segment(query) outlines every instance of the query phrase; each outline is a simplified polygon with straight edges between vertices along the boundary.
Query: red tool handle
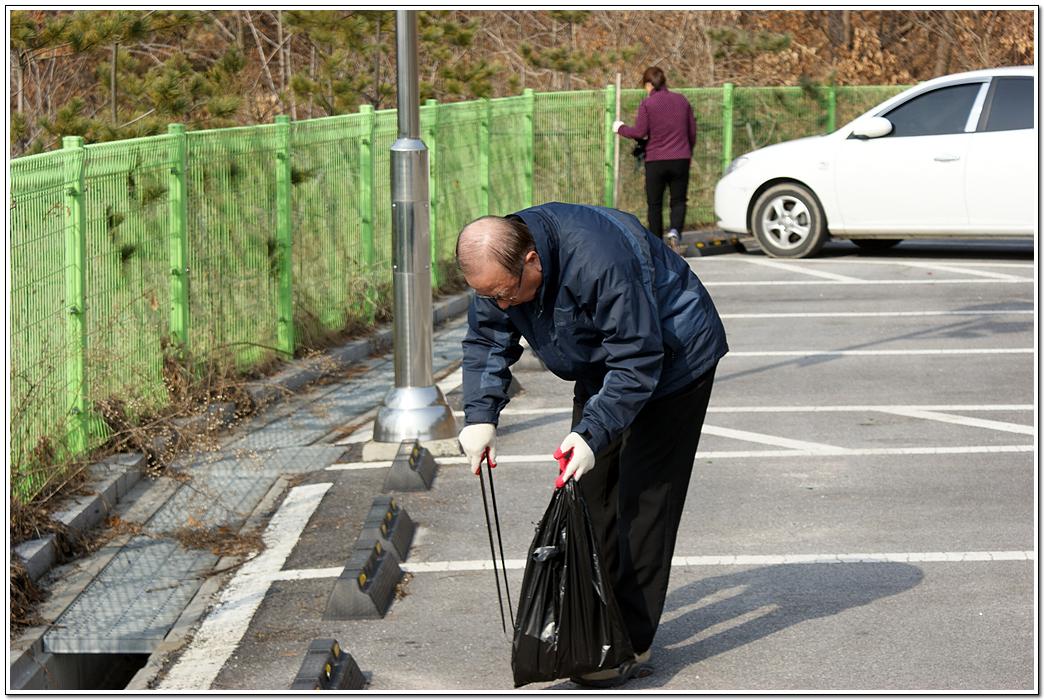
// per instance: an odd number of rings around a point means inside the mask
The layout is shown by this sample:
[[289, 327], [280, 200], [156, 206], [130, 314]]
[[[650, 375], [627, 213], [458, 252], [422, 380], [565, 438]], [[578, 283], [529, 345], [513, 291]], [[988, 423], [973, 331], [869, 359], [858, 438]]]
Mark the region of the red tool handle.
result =
[[[495, 468], [497, 465], [493, 462], [490, 457], [490, 448], [487, 446], [484, 451], [482, 459], [486, 461], [490, 468]], [[481, 459], [480, 461], [480, 470], [481, 468]]]
[[560, 475], [556, 481], [555, 485], [557, 489], [561, 487], [566, 483], [562, 479], [561, 474], [566, 468], [573, 455], [573, 447], [565, 453], [562, 453], [561, 449], [558, 447], [553, 455], [553, 458], [558, 460], [560, 465]]

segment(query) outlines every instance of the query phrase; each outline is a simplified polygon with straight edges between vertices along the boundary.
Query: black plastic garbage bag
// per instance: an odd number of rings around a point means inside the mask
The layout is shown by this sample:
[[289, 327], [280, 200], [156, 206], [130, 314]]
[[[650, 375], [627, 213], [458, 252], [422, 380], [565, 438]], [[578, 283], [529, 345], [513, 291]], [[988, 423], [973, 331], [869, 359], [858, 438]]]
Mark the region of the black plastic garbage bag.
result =
[[513, 644], [512, 663], [515, 687], [534, 682], [555, 680], [615, 667], [635, 657], [607, 573], [603, 570], [581, 486], [572, 478], [554, 493], [530, 547], [522, 585]]

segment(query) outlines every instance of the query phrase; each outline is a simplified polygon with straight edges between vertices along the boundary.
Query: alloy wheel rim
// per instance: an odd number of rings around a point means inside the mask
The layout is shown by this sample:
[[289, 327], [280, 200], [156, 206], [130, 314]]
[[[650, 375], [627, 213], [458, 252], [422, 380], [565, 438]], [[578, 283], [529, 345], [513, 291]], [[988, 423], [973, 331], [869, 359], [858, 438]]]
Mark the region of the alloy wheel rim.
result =
[[765, 209], [761, 219], [762, 229], [771, 240], [774, 245], [781, 249], [789, 250], [799, 247], [808, 239], [812, 229], [812, 215], [803, 201], [793, 196], [785, 195], [773, 199]]

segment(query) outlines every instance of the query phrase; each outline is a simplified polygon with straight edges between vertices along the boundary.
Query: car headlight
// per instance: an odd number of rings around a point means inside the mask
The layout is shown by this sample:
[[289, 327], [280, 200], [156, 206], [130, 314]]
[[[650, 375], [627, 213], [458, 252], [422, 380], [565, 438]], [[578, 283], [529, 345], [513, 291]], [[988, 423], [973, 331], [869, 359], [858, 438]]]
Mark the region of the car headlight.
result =
[[724, 173], [722, 177], [727, 176], [744, 165], [748, 162], [748, 158], [744, 156], [741, 156], [734, 159], [729, 165]]

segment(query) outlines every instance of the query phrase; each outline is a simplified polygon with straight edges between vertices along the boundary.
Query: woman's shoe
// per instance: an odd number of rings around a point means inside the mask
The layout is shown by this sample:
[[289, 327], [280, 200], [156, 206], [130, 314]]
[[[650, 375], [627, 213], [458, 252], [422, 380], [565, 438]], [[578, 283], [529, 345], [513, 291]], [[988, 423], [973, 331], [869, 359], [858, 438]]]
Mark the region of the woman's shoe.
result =
[[679, 255], [682, 254], [680, 242], [680, 239], [677, 233], [673, 229], [667, 233], [664, 238], [667, 245], [672, 251]]

